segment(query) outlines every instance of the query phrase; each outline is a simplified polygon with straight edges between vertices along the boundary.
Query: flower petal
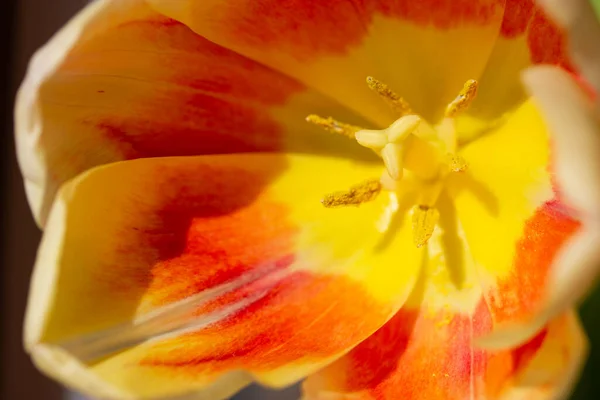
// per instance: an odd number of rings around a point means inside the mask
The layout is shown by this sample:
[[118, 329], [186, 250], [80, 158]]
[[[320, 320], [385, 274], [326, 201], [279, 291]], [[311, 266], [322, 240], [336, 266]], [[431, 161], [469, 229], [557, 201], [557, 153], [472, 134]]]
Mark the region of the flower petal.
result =
[[600, 250], [598, 246], [600, 239], [600, 222], [598, 212], [598, 205], [600, 201], [600, 192], [598, 183], [600, 179], [598, 175], [600, 154], [596, 154], [600, 148], [600, 126], [595, 116], [591, 103], [577, 84], [566, 72], [554, 67], [540, 66], [528, 70], [524, 75], [524, 82], [545, 116], [554, 140], [553, 168], [562, 198], [569, 204], [580, 217], [583, 226], [558, 251], [547, 273], [546, 286], [552, 289], [535, 319], [526, 323], [507, 327], [486, 338], [483, 343], [488, 346], [503, 346], [522, 337], [524, 332], [533, 332], [551, 318], [580, 300], [597, 280], [600, 273]]
[[557, 68], [541, 66], [528, 70], [523, 76], [525, 85], [533, 96], [545, 118], [555, 143], [554, 168], [564, 199], [580, 212], [585, 213], [587, 218], [600, 220], [598, 208], [600, 201], [600, 122], [594, 112], [592, 103], [583, 91], [567, 73]]
[[440, 117], [445, 107], [456, 95], [467, 79], [478, 79], [482, 72], [500, 28], [505, 0], [400, 0], [392, 1], [370, 0], [363, 1], [331, 0], [321, 1], [299, 0], [283, 2], [276, 0], [148, 0], [157, 10], [185, 24], [198, 33], [213, 41], [288, 74], [306, 84], [330, 95], [357, 112], [382, 125], [393, 123], [393, 118], [386, 106], [367, 90], [364, 84], [365, 77], [372, 76], [384, 82], [411, 103], [414, 109], [427, 118], [434, 120]]
[[[600, 93], [600, 72], [597, 67], [600, 62], [600, 50], [597, 45], [597, 38], [600, 37], [600, 25], [597, 15], [591, 1], [585, 0], [537, 0], [545, 9], [567, 32], [569, 39], [569, 50], [581, 74], [585, 79], [594, 89], [596, 93]], [[600, 111], [600, 105], [597, 105], [597, 110]]]
[[[580, 224], [553, 191], [549, 169], [549, 141], [544, 124], [532, 102], [528, 101], [518, 109], [506, 123], [491, 133], [471, 143], [460, 153], [470, 165], [467, 173], [451, 175], [449, 186], [456, 205], [458, 217], [465, 232], [471, 254], [477, 264], [486, 299], [492, 315], [495, 329], [532, 322], [546, 305], [553, 293], [550, 277], [550, 269], [561, 248], [580, 228]], [[543, 324], [522, 332], [504, 345], [510, 345], [526, 340], [540, 328]]]
[[441, 311], [432, 315], [425, 310], [402, 310], [382, 328], [340, 360], [309, 378], [304, 386], [306, 400], [377, 399], [432, 400], [436, 399], [453, 400], [471, 399], [478, 400], [539, 400], [564, 398], [577, 376], [586, 352], [586, 339], [575, 312], [570, 312], [552, 321], [541, 333], [519, 348], [496, 352], [474, 349], [473, 336], [484, 333], [492, 326], [485, 307], [480, 307], [472, 317]]
[[78, 15], [35, 56], [19, 94], [16, 109], [16, 139], [28, 194], [36, 219], [43, 224], [56, 190], [66, 180], [89, 168], [110, 162], [147, 157], [176, 156], [239, 152], [288, 150], [316, 153], [357, 154], [346, 139], [324, 134], [318, 127], [311, 126], [303, 120], [311, 113], [334, 114], [348, 123], [363, 124], [338, 104], [308, 89], [301, 83], [200, 37], [180, 23], [156, 13], [141, 0], [107, 0], [93, 3]]
[[146, 398], [200, 392], [210, 399], [226, 397], [253, 377], [263, 383], [276, 386], [289, 384], [341, 355], [383, 325], [405, 301], [418, 274], [423, 252], [412, 245], [410, 221], [405, 221], [405, 205], [397, 203], [394, 196], [381, 194], [376, 200], [359, 206], [328, 210], [319, 203], [325, 194], [380, 175], [381, 168], [334, 158], [249, 154], [133, 160], [92, 169], [63, 187], [52, 210], [38, 256], [26, 323], [26, 345], [39, 366], [46, 372], [88, 394], [127, 398]]
[[463, 140], [467, 140], [487, 129], [491, 121], [501, 119], [525, 101], [527, 97], [520, 80], [520, 74], [523, 69], [536, 64], [555, 64], [572, 71], [572, 65], [568, 52], [566, 36], [564, 31], [545, 15], [543, 10], [535, 4], [535, 0], [507, 0], [500, 33], [483, 74], [480, 79], [479, 91], [476, 99], [470, 108], [468, 115], [462, 121], [461, 133]]

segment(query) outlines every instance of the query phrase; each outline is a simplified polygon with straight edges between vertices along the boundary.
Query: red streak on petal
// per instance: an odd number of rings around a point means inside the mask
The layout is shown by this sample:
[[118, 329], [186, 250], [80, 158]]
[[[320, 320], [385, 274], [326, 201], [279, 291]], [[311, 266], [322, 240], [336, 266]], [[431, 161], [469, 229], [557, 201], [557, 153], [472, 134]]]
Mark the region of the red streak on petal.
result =
[[513, 273], [507, 278], [499, 282], [497, 287], [489, 296], [490, 306], [496, 322], [524, 320], [536, 312], [546, 295], [547, 291], [552, 289], [546, 286], [550, 266], [560, 248], [580, 227], [580, 223], [570, 217], [565, 207], [557, 201], [551, 201], [540, 207], [530, 219], [526, 222], [522, 238], [518, 242], [514, 262]]
[[504, 0], [450, 0], [392, 1], [380, 0], [377, 6], [377, 10], [385, 15], [404, 19], [421, 26], [432, 26], [438, 29], [449, 29], [459, 27], [463, 25], [484, 25], [494, 21], [504, 6]]
[[[139, 282], [133, 287], [143, 287], [149, 307], [165, 305], [234, 280], [247, 273], [267, 274], [286, 267], [293, 261], [297, 228], [289, 219], [289, 206], [273, 199], [265, 188], [285, 167], [285, 157], [281, 158], [259, 172], [238, 163], [219, 162], [219, 166], [209, 159], [204, 163], [185, 164], [180, 167], [158, 167], [147, 172], [152, 176], [148, 181], [152, 209], [132, 223], [124, 222], [117, 259], [123, 266], [118, 266], [123, 276], [118, 279], [110, 276], [114, 291], [126, 291], [132, 288], [132, 282]], [[145, 204], [143, 186], [139, 191], [140, 203]], [[132, 206], [137, 208], [137, 200]]]
[[253, 284], [253, 291], [267, 289], [264, 296], [237, 313], [198, 332], [167, 341], [153, 347], [140, 364], [147, 366], [170, 367], [193, 374], [208, 373], [218, 373], [240, 368], [256, 371], [265, 371], [302, 359], [309, 362], [332, 356], [354, 345], [370, 333], [376, 330], [390, 310], [372, 300], [360, 284], [342, 276], [319, 276], [308, 272], [296, 271], [279, 280], [267, 277]]
[[506, 0], [506, 5], [501, 30], [502, 37], [513, 38], [523, 34], [527, 29], [535, 10], [535, 0]]
[[533, 358], [542, 346], [548, 334], [548, 330], [546, 327], [531, 339], [527, 342], [512, 351], [512, 354], [514, 362], [514, 369], [519, 370], [525, 368], [530, 360]]
[[482, 299], [472, 315], [456, 313], [449, 309], [434, 311], [427, 308], [401, 310], [387, 323], [374, 334], [356, 347], [346, 356], [318, 373], [307, 381], [307, 399], [314, 400], [328, 398], [339, 400], [354, 398], [378, 400], [400, 399], [407, 400], [460, 400], [468, 398], [479, 399], [500, 398], [504, 391], [511, 386], [515, 378], [527, 368], [529, 363], [537, 354], [549, 336], [549, 332], [546, 328], [526, 343], [516, 349], [492, 352], [475, 347], [474, 339], [490, 332], [493, 328], [492, 317], [486, 303]]
[[234, 40], [246, 46], [262, 49], [274, 49], [291, 54], [299, 60], [305, 60], [319, 54], [344, 54], [351, 48], [359, 44], [366, 35], [365, 23], [369, 23], [374, 10], [371, 0], [362, 1], [330, 0], [313, 1], [301, 0], [289, 0], [284, 2], [277, 0], [248, 0], [231, 5], [224, 3], [223, 7], [227, 7], [223, 21], [224, 27]]
[[[172, 197], [159, 213], [161, 227], [164, 231], [159, 236], [155, 230], [151, 235], [160, 239], [152, 246], [161, 256], [150, 272], [152, 280], [148, 291], [156, 304], [170, 303], [233, 280], [250, 271], [256, 272], [261, 269], [284, 268], [292, 262], [297, 227], [289, 221], [289, 210], [287, 205], [275, 201], [265, 194], [258, 194], [268, 177], [255, 175], [240, 169], [219, 171], [208, 168], [186, 177], [191, 184], [181, 186], [178, 195]], [[208, 187], [202, 188], [197, 182], [205, 182]]]
[[138, 50], [147, 49], [164, 53], [156, 66], [149, 65], [148, 68], [158, 67], [168, 74], [173, 83], [205, 90], [212, 93], [229, 95], [246, 100], [259, 101], [271, 104], [285, 104], [290, 93], [303, 90], [304, 86], [298, 82], [240, 54], [216, 44], [193, 32], [182, 23], [162, 16], [153, 16], [142, 20], [130, 21], [121, 25], [112, 32], [116, 40], [134, 43]]
[[271, 49], [290, 54], [299, 60], [306, 61], [323, 54], [334, 55], [342, 55], [360, 44], [367, 35], [375, 14], [404, 20], [421, 26], [439, 29], [450, 29], [465, 25], [484, 25], [491, 22], [502, 10], [504, 0], [398, 0], [394, 1], [374, 0], [323, 0], [319, 1], [291, 0], [284, 2], [277, 0], [248, 0], [241, 4], [224, 4], [218, 13], [224, 13], [223, 21], [227, 21], [227, 25], [222, 28], [237, 44], [262, 49]]
[[542, 11], [538, 9], [532, 19], [527, 35], [527, 41], [531, 54], [531, 61], [535, 64], [550, 64], [559, 65], [570, 71], [574, 70], [569, 59], [566, 42], [566, 33], [547, 17]]
[[161, 93], [157, 90], [155, 98], [137, 106], [140, 110], [139, 114], [108, 117], [94, 123], [110, 141], [119, 143], [124, 159], [132, 159], [146, 157], [160, 157], [262, 151], [276, 151], [282, 147], [282, 131], [280, 127], [266, 111], [238, 103], [220, 99], [202, 93], [192, 94], [179, 92]]
[[[128, 84], [136, 88], [145, 83], [154, 86], [150, 95], [132, 103], [129, 109], [118, 113], [110, 110], [97, 109], [95, 115], [84, 119], [83, 124], [96, 126], [110, 142], [117, 143], [123, 159], [261, 151], [275, 151], [281, 149], [283, 129], [269, 111], [270, 107], [284, 105], [293, 95], [306, 89], [302, 84], [232, 51], [219, 46], [196, 34], [181, 23], [162, 17], [153, 16], [143, 20], [131, 21], [116, 28], [102, 38], [103, 42], [96, 45], [101, 49], [113, 42], [123, 43], [123, 48], [139, 53], [147, 63], [115, 59], [99, 60], [102, 52], [91, 52], [69, 62], [68, 71], [115, 75], [135, 76], [133, 80], [118, 80], [126, 92]], [[116, 91], [98, 87], [103, 96], [119, 96]]]
[[[321, 390], [342, 393], [362, 393], [364, 397], [377, 400], [392, 399], [419, 400], [424, 399], [467, 399], [471, 389], [480, 390], [475, 386], [482, 380], [477, 378], [471, 383], [471, 376], [479, 377], [485, 373], [487, 356], [483, 351], [474, 348], [472, 341], [474, 337], [490, 331], [492, 324], [488, 310], [482, 300], [473, 316], [455, 313], [450, 310], [433, 311], [425, 307], [418, 310], [402, 309], [385, 325], [374, 334], [351, 351], [346, 357], [327, 368], [317, 376], [318, 382], [325, 385]], [[309, 381], [309, 390], [313, 383]]]

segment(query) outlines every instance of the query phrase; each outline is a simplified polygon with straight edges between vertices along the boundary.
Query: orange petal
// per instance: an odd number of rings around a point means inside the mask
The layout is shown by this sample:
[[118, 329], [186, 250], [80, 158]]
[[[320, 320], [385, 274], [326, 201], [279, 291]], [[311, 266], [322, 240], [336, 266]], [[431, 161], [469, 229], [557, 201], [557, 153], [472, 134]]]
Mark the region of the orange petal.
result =
[[106, 163], [137, 158], [259, 151], [276, 151], [325, 152], [351, 154], [350, 143], [343, 138], [324, 134], [316, 127], [309, 126], [303, 119], [310, 113], [333, 114], [347, 122], [363, 124], [336, 103], [308, 89], [302, 84], [258, 63], [217, 45], [194, 33], [182, 24], [156, 13], [141, 0], [124, 1], [110, 0], [91, 4], [61, 30], [34, 58], [19, 94], [16, 108], [16, 138], [29, 199], [37, 219], [43, 224], [56, 190], [64, 181], [89, 168]]
[[561, 398], [574, 382], [585, 355], [586, 341], [575, 312], [568, 313], [554, 320], [538, 335], [521, 347], [497, 352], [475, 349], [473, 338], [486, 332], [491, 328], [491, 320], [483, 303], [472, 316], [443, 311], [433, 314], [425, 310], [403, 310], [372, 336], [353, 350], [346, 356], [308, 379], [304, 386], [306, 400], [366, 399], [449, 400], [473, 399], [506, 400], [520, 399], [535, 400]]
[[403, 210], [395, 220], [394, 213], [405, 206], [386, 193], [359, 207], [327, 209], [319, 202], [326, 193], [378, 176], [382, 167], [334, 158], [253, 154], [145, 159], [115, 163], [91, 170], [62, 187], [51, 213], [38, 256], [26, 323], [26, 345], [40, 369], [92, 396], [129, 399], [197, 393], [212, 399], [226, 397], [253, 378], [272, 386], [288, 385], [341, 355], [381, 327], [404, 302], [414, 284], [423, 255], [412, 243], [410, 221]]
[[404, 0], [391, 1], [371, 0], [358, 2], [334, 0], [321, 1], [297, 0], [286, 2], [275, 0], [148, 0], [159, 11], [184, 23], [196, 32], [216, 42], [292, 76], [304, 83], [330, 95], [357, 112], [386, 127], [393, 121], [393, 115], [381, 101], [364, 86], [366, 76], [372, 76], [386, 83], [395, 91], [406, 98], [413, 108], [428, 119], [436, 119], [442, 116], [444, 108], [456, 95], [466, 80], [478, 78], [483, 71], [501, 24], [505, 0], [428, 0], [424, 1]]

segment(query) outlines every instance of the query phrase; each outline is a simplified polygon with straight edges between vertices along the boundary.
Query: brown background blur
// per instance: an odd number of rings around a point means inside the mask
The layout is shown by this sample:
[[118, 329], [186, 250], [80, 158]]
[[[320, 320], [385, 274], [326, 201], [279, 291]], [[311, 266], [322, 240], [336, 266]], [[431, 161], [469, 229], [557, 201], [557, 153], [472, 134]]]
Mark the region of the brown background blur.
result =
[[[40, 234], [32, 219], [26, 202], [21, 179], [15, 157], [12, 122], [13, 100], [18, 86], [24, 75], [28, 61], [34, 51], [48, 40], [52, 34], [84, 5], [88, 0], [0, 0], [0, 117], [2, 138], [1, 213], [2, 264], [1, 349], [0, 357], [2, 361], [0, 395], [0, 400], [80, 400], [78, 396], [68, 393], [36, 371], [23, 350], [21, 341], [22, 325], [30, 275]], [[298, 399], [298, 392], [294, 389], [277, 393], [263, 391], [252, 386], [234, 398], [238, 400]]]

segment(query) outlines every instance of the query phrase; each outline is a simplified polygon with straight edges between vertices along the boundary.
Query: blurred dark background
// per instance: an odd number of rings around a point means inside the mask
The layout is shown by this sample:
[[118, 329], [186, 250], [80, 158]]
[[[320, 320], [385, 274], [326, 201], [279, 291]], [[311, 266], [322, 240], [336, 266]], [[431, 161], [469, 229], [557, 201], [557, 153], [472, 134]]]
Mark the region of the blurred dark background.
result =
[[[69, 18], [85, 4], [87, 0], [0, 0], [0, 120], [3, 131], [2, 141], [1, 208], [2, 271], [1, 340], [1, 377], [0, 400], [63, 400], [79, 398], [68, 393], [36, 371], [23, 351], [21, 341], [21, 329], [30, 274], [40, 233], [34, 224], [27, 206], [15, 157], [12, 129], [12, 109], [14, 96], [25, 71], [29, 57], [40, 46]], [[589, 400], [600, 399], [600, 290], [586, 301], [581, 310], [582, 318], [592, 339], [597, 345], [592, 347], [592, 353], [583, 377], [573, 398], [579, 400]], [[295, 388], [276, 395], [253, 387], [236, 396], [235, 400], [297, 399], [299, 395]]]

